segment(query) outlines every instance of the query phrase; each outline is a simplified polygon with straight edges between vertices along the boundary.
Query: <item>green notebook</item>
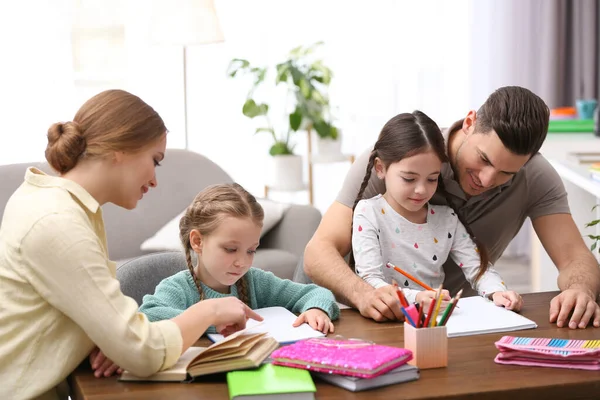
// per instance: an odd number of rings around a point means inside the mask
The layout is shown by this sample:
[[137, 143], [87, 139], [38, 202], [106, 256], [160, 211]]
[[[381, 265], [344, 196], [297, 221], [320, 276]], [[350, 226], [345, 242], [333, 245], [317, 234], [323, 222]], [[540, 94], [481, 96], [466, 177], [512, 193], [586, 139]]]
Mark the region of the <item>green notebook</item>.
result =
[[259, 368], [251, 370], [240, 370], [227, 373], [227, 380], [230, 400], [256, 399], [259, 395], [261, 398], [295, 400], [314, 399], [314, 395], [316, 388], [308, 370], [265, 364]]
[[550, 120], [549, 122], [548, 133], [590, 133], [594, 132], [594, 119], [579, 120], [581, 119], [573, 119], [571, 120]]

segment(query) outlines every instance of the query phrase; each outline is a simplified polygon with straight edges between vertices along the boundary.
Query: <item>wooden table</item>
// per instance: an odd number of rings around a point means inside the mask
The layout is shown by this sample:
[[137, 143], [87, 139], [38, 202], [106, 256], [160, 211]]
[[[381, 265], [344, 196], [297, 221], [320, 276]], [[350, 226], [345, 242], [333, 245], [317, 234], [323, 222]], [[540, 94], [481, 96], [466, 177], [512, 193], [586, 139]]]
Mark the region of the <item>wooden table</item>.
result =
[[[600, 398], [600, 372], [592, 371], [499, 365], [492, 362], [497, 353], [493, 343], [505, 334], [489, 334], [449, 339], [449, 364], [447, 368], [422, 370], [420, 380], [367, 391], [354, 393], [315, 379], [317, 390], [316, 399], [401, 399], [422, 399], [426, 398], [447, 399], [469, 398], [478, 399], [500, 399], [505, 400], [525, 398], [547, 399], [588, 398]], [[228, 399], [228, 389], [223, 377], [200, 383], [123, 383], [114, 378], [95, 378], [90, 370], [80, 369], [71, 374], [72, 400], [121, 399]], [[518, 331], [513, 335], [533, 337], [551, 337], [571, 339], [600, 339], [600, 328], [588, 328], [584, 330], [570, 330], [566, 328], [559, 328], [548, 322], [549, 302], [558, 292], [547, 292], [524, 295], [523, 315], [535, 321], [539, 327], [533, 330]], [[356, 310], [343, 310], [340, 320], [335, 323], [336, 333], [348, 338], [358, 338], [370, 340], [380, 344], [403, 347], [403, 331], [401, 323], [379, 323], [363, 318]]]

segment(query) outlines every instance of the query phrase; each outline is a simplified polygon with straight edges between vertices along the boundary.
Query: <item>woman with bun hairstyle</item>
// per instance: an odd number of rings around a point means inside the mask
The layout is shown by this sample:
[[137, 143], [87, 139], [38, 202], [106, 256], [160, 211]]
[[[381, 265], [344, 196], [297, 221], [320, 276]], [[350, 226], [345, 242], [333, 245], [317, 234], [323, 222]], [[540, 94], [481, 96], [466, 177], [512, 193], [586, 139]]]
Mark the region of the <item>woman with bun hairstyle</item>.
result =
[[160, 116], [140, 98], [121, 90], [109, 90], [94, 96], [81, 107], [72, 121], [56, 123], [49, 128], [46, 158], [58, 175], [47, 175], [34, 168], [27, 169], [24, 181], [7, 202], [0, 229], [0, 398], [22, 399], [26, 398], [63, 399], [68, 395], [67, 376], [88, 356], [97, 377], [108, 376], [124, 368], [139, 376], [147, 376], [169, 367], [211, 326], [230, 332], [244, 327], [248, 318], [262, 319], [235, 296], [200, 302], [170, 320], [151, 322], [139, 312], [136, 302], [123, 294], [115, 277], [115, 264], [109, 260], [101, 206], [109, 202], [131, 211], [146, 193], [157, 185], [155, 170], [164, 158], [167, 130]]

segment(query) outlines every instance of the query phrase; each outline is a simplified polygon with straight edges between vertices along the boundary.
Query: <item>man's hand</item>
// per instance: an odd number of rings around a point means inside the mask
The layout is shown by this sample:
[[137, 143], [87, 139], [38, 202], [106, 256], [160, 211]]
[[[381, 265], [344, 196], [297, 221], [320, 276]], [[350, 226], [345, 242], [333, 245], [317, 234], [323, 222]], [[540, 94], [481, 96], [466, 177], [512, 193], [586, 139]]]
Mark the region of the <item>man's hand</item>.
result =
[[397, 320], [404, 321], [404, 316], [400, 307], [401, 307], [396, 290], [393, 285], [387, 285], [364, 293], [364, 295], [360, 297], [360, 301], [357, 306], [362, 316], [373, 319], [378, 322], [392, 320]]
[[[568, 320], [568, 327], [572, 329], [585, 328], [592, 319], [593, 327], [600, 327], [600, 308], [592, 294], [591, 291], [583, 289], [566, 289], [551, 300], [550, 307], [550, 311], [549, 320], [551, 323], [556, 322], [558, 327], [564, 327]], [[569, 315], [572, 313], [569, 321]]]

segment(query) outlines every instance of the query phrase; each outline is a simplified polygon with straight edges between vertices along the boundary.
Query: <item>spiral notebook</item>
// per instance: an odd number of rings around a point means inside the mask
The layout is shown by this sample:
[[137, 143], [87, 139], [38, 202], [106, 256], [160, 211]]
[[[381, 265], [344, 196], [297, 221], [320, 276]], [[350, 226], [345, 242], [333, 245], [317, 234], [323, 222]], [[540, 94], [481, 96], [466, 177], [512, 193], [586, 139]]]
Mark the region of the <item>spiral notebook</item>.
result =
[[533, 321], [517, 313], [495, 305], [493, 302], [479, 296], [461, 298], [448, 321], [446, 324], [448, 337], [453, 337], [514, 331], [537, 328], [537, 324]]

